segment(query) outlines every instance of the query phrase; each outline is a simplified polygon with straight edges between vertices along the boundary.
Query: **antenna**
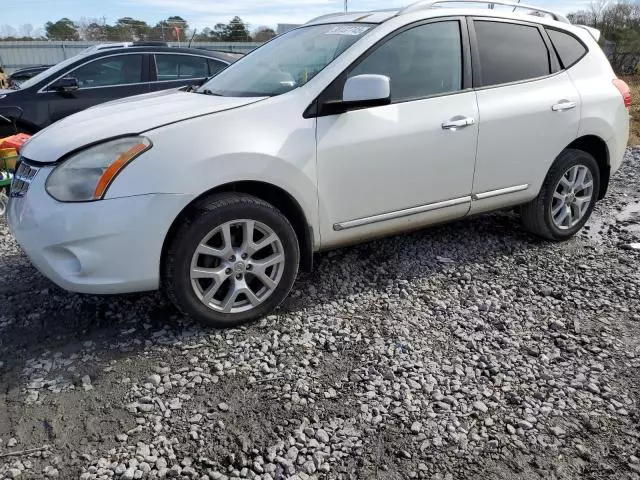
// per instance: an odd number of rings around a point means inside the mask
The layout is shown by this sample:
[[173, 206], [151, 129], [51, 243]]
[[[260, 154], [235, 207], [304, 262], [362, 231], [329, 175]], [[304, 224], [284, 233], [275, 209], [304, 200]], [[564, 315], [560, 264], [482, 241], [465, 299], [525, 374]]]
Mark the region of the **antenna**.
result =
[[191, 48], [191, 45], [195, 36], [197, 32], [197, 29], [194, 29], [193, 33], [190, 40], [189, 39], [188, 48]]
[[344, 12], [347, 13], [348, 11], [348, 0], [344, 0]]

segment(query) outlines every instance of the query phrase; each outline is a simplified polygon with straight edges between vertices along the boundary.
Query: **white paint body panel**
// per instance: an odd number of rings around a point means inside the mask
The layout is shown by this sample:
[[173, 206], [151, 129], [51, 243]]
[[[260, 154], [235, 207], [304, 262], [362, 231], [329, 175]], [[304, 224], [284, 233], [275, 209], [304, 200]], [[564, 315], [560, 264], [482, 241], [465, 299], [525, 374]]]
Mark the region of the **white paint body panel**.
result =
[[[51, 163], [78, 149], [121, 135], [142, 133], [153, 142], [153, 147], [130, 163], [116, 178], [102, 201], [69, 205], [55, 201], [45, 192], [45, 179], [52, 166], [42, 167], [25, 197], [11, 199], [8, 220], [13, 233], [40, 271], [66, 289], [95, 293], [116, 293], [158, 288], [162, 246], [173, 220], [195, 199], [214, 188], [237, 181], [257, 181], [274, 185], [288, 193], [299, 205], [313, 233], [313, 249], [318, 250], [418, 228], [471, 214], [518, 204], [535, 197], [554, 158], [577, 137], [591, 134], [606, 141], [612, 173], [619, 167], [628, 136], [628, 112], [612, 82], [614, 75], [601, 51], [587, 30], [546, 19], [502, 11], [446, 8], [419, 11], [391, 18], [387, 12], [370, 16], [383, 21], [304, 86], [272, 98], [227, 98], [172, 91], [155, 93], [98, 106], [64, 119], [34, 136], [25, 147], [23, 156], [37, 162]], [[533, 21], [571, 31], [589, 47], [590, 53], [569, 70], [543, 79], [316, 118], [304, 118], [303, 113], [329, 84], [375, 43], [400, 28], [416, 21], [445, 16], [490, 16]], [[473, 124], [454, 131], [441, 129], [443, 123], [459, 115], [475, 119]], [[554, 113], [550, 106], [564, 99], [577, 103], [574, 109]], [[335, 229], [335, 224], [346, 223], [351, 228]]]
[[[442, 129], [442, 124], [455, 116], [478, 118], [475, 92], [470, 91], [457, 94], [360, 110], [318, 118], [317, 135], [317, 156], [319, 195], [326, 207], [319, 222], [324, 246], [328, 247], [352, 241], [352, 236], [361, 239], [376, 236], [390, 227], [383, 222], [378, 222], [350, 229], [334, 231], [335, 224], [471, 195], [478, 132], [477, 123], [454, 131]], [[434, 211], [423, 215], [422, 221], [408, 217], [395, 223], [414, 228], [429, 221], [433, 217], [442, 217], [443, 211]], [[465, 207], [452, 207], [452, 216], [464, 215], [468, 210], [468, 203]]]
[[518, 203], [529, 200], [537, 195], [546, 174], [557, 155], [577, 136], [580, 114], [580, 107], [562, 111], [553, 111], [552, 106], [564, 100], [578, 104], [581, 98], [565, 71], [555, 75], [537, 80], [492, 88], [482, 89], [477, 92], [478, 107], [480, 111], [480, 129], [473, 190], [474, 195], [517, 185], [529, 184], [529, 189], [516, 194], [477, 201], [472, 207], [473, 213], [494, 209], [498, 205], [503, 205], [506, 199]]

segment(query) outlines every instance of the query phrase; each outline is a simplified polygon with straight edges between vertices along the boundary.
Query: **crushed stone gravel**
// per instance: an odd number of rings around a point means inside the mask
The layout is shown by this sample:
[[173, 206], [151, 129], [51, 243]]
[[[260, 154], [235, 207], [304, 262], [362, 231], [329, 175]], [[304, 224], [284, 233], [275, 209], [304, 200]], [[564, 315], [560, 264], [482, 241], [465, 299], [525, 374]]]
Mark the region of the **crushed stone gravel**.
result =
[[640, 148], [629, 149], [624, 163], [584, 231], [571, 241], [555, 245], [532, 238], [520, 226], [515, 212], [501, 212], [319, 255], [315, 272], [299, 279], [288, 301], [275, 314], [249, 326], [226, 331], [205, 329], [182, 317], [160, 293], [101, 297], [64, 293], [39, 274], [19, 249], [4, 222], [0, 221], [0, 434], [0, 478], [177, 479], [454, 479], [505, 478], [531, 479], [640, 478]]

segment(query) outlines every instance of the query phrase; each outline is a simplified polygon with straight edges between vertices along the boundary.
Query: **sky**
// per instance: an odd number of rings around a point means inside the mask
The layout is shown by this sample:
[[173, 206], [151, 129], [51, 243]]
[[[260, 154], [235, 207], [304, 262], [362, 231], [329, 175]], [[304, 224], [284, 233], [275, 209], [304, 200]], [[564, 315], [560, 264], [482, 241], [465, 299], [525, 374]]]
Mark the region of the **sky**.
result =
[[[3, 0], [0, 18], [0, 26], [9, 25], [20, 32], [23, 25], [30, 24], [36, 32], [48, 21], [68, 17], [75, 21], [79, 20], [83, 17], [90, 19], [105, 19], [107, 23], [113, 23], [119, 18], [128, 16], [146, 21], [151, 24], [172, 15], [179, 15], [186, 19], [191, 27], [201, 29], [208, 26], [212, 27], [218, 22], [226, 23], [237, 14], [253, 28], [263, 25], [275, 27], [279, 23], [302, 23], [316, 16], [343, 10], [344, 0]], [[348, 0], [349, 11], [368, 10], [408, 5], [413, 0]], [[536, 5], [549, 8], [565, 13], [583, 8], [589, 4], [589, 0], [529, 0]]]

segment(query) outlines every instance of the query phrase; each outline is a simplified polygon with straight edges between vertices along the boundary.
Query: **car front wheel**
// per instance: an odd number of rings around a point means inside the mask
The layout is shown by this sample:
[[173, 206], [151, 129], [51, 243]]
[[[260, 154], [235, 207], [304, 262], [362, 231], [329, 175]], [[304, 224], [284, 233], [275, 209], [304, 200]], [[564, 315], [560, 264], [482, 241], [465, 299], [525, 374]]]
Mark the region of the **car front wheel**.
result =
[[560, 241], [569, 239], [581, 229], [590, 217], [598, 197], [600, 181], [600, 172], [596, 160], [588, 153], [580, 150], [566, 149], [558, 157], [547, 174], [539, 194], [535, 199], [521, 208], [521, 216], [524, 226], [533, 233], [549, 240]]
[[261, 317], [271, 312], [285, 299], [293, 285], [297, 274], [300, 254], [295, 231], [285, 216], [270, 204], [250, 195], [242, 194], [221, 194], [213, 197], [199, 206], [191, 215], [186, 216], [173, 239], [165, 257], [163, 272], [163, 286], [169, 297], [182, 312], [207, 325], [219, 327], [232, 327]]

